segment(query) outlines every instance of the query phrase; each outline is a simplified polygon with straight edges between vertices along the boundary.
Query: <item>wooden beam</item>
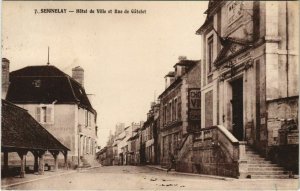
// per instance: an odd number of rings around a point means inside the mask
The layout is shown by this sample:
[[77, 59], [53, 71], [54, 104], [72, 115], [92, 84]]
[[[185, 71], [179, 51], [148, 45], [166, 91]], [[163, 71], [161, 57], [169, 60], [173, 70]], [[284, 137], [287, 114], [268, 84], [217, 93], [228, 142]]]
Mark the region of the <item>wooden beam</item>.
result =
[[7, 172], [8, 168], [8, 151], [4, 151], [4, 168], [3, 166], [4, 172]]
[[34, 150], [32, 151], [31, 151], [34, 156], [34, 173], [38, 173], [38, 151]]
[[62, 152], [64, 156], [64, 168], [67, 169], [68, 169], [67, 156], [67, 152], [69, 151], [66, 150], [64, 151], [62, 151]]
[[26, 167], [25, 160], [26, 156], [28, 151], [25, 150], [21, 150], [17, 152], [21, 160], [21, 164], [20, 177], [23, 178], [25, 177], [25, 165]]
[[58, 169], [58, 157], [59, 151], [51, 151], [49, 152], [53, 155], [54, 159], [54, 171], [57, 171]]
[[45, 151], [44, 150], [40, 150], [38, 153], [39, 160], [38, 173], [38, 174], [43, 175], [44, 173], [44, 157]]

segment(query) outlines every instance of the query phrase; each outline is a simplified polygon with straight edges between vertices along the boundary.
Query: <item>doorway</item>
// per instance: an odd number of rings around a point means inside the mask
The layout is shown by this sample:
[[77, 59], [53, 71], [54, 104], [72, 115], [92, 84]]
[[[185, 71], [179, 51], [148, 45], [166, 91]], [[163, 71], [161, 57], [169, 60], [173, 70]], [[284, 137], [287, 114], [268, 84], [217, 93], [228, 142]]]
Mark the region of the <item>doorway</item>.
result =
[[232, 87], [232, 98], [231, 102], [232, 106], [232, 130], [233, 134], [239, 141], [243, 141], [244, 137], [243, 117], [243, 78], [238, 78], [240, 79], [235, 80], [231, 83]]

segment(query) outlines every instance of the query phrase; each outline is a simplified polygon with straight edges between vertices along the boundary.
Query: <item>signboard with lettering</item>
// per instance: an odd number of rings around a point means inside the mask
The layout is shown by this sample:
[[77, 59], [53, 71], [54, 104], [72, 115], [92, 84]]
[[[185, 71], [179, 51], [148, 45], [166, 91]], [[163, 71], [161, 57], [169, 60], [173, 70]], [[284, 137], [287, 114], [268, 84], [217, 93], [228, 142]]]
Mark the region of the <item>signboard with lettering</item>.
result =
[[190, 88], [188, 92], [188, 116], [189, 120], [194, 121], [200, 121], [201, 117], [201, 93], [200, 88]]

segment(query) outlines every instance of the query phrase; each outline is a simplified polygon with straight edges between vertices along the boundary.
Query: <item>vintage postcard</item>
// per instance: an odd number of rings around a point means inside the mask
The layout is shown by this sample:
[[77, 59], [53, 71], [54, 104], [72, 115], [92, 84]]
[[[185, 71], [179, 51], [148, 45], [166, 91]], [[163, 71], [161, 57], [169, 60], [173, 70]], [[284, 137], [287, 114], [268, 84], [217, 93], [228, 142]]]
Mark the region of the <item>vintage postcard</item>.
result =
[[1, 142], [1, 188], [6, 190], [297, 190], [299, 185], [299, 130], [298, 126], [299, 104], [299, 1], [209, 1], [1, 1], [1, 57], [2, 61]]

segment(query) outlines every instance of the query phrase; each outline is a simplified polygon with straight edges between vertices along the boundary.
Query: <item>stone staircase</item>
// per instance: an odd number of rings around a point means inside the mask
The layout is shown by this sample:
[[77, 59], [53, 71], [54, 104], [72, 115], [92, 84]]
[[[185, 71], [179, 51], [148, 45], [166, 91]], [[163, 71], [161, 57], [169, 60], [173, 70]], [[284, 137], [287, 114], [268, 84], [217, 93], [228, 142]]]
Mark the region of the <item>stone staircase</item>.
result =
[[247, 159], [248, 171], [246, 177], [246, 178], [257, 179], [283, 179], [288, 178], [290, 177], [290, 173], [289, 171], [285, 171], [284, 168], [272, 163], [272, 162], [267, 160], [254, 151], [250, 146], [246, 146], [246, 155]]

